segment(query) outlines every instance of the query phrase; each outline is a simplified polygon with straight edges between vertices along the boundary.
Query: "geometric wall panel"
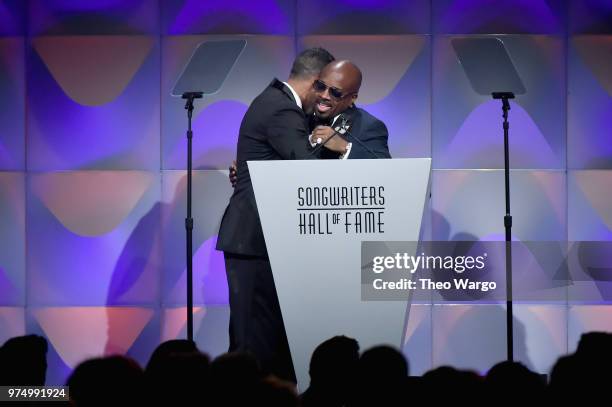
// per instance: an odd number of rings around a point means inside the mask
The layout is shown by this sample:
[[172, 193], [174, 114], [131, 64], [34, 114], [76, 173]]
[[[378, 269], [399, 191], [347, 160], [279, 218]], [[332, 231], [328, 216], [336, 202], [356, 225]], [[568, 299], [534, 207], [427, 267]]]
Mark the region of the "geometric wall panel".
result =
[[569, 8], [569, 32], [575, 33], [612, 34], [612, 9], [609, 0], [571, 0], [568, 2]]
[[534, 305], [516, 304], [513, 309], [515, 320], [518, 321], [518, 325], [524, 327], [525, 334], [523, 339], [526, 352], [520, 360], [524, 364], [537, 372], [544, 373], [549, 373], [557, 359], [567, 353], [567, 309], [566, 305]]
[[489, 33], [560, 34], [565, 31], [566, 0], [549, 1], [545, 0], [518, 0], [507, 2], [484, 0], [432, 0], [432, 11], [433, 31], [437, 33], [485, 34]]
[[[200, 350], [206, 353], [213, 358], [228, 351], [229, 345], [229, 337], [228, 333], [229, 319], [229, 307], [227, 306], [216, 306], [194, 307], [194, 340]], [[160, 341], [165, 341], [173, 339], [182, 339], [187, 336], [186, 327], [186, 307], [174, 307], [162, 309], [162, 328]]]
[[0, 309], [0, 346], [9, 339], [16, 336], [24, 335], [26, 331], [25, 326], [25, 309], [20, 307], [6, 307], [2, 306]]
[[159, 41], [156, 37], [136, 36], [66, 36], [62, 37], [41, 37], [32, 39], [28, 55], [28, 168], [36, 171], [86, 169], [136, 169], [159, 170]]
[[[448, 365], [461, 369], [471, 369], [483, 374], [494, 365], [506, 358], [505, 306], [497, 305], [433, 305], [432, 329], [433, 367]], [[524, 327], [515, 319], [514, 327], [515, 345], [515, 356], [518, 360], [525, 354], [524, 341]]]
[[207, 34], [250, 34], [291, 35], [295, 30], [295, 0], [260, 0], [256, 2], [244, 0], [207, 1], [193, 0], [165, 0], [161, 2], [162, 22], [162, 33], [169, 35]]
[[432, 368], [432, 306], [424, 304], [411, 304], [408, 315], [405, 338], [403, 346], [403, 352], [409, 362], [410, 376], [417, 376], [423, 374]]
[[350, 59], [362, 70], [363, 80], [356, 104], [384, 122], [389, 132], [389, 146], [392, 157], [398, 158], [409, 157], [429, 157], [431, 149], [430, 136], [431, 132], [430, 103], [430, 43], [429, 36], [411, 35], [399, 36], [308, 36], [300, 38], [300, 49], [316, 46], [322, 46], [330, 51], [338, 60]]
[[[504, 240], [503, 220], [505, 211], [504, 182], [504, 170], [434, 170], [432, 178], [433, 240]], [[512, 231], [514, 238], [523, 241], [538, 240], [563, 241], [567, 238], [565, 222], [566, 216], [566, 184], [564, 171], [521, 171], [513, 170], [510, 177], [511, 197], [511, 213], [513, 217], [513, 226]]]
[[159, 0], [123, 0], [119, 1], [97, 0], [90, 0], [85, 2], [58, 0], [29, 0], [28, 31], [30, 35], [53, 35], [140, 34], [157, 34], [159, 30]]
[[0, 306], [25, 306], [25, 241], [26, 237], [25, 220], [25, 178], [24, 173], [0, 172], [0, 283]]
[[[126, 307], [36, 307], [28, 309], [27, 332], [45, 336], [49, 344], [48, 361], [47, 384], [64, 384], [72, 369], [85, 359], [116, 354], [132, 355], [132, 348], [136, 346], [146, 349], [146, 358], [137, 358], [138, 362], [144, 365], [159, 340], [159, 316], [157, 310], [150, 308]], [[151, 336], [151, 327], [155, 335]], [[143, 338], [150, 343], [143, 343]]]
[[575, 241], [608, 241], [612, 240], [612, 208], [610, 196], [612, 189], [612, 170], [587, 170], [583, 171], [568, 171], [568, 241]]
[[25, 165], [25, 52], [24, 37], [0, 37], [0, 170], [25, 170]]
[[28, 3], [23, 0], [5, 0], [0, 3], [0, 36], [21, 36], [25, 34], [26, 20], [26, 12]]
[[[193, 216], [194, 220], [193, 243], [193, 260], [194, 304], [223, 305], [228, 304], [228, 292], [223, 253], [215, 249], [220, 222], [232, 192], [226, 171], [206, 171], [194, 171], [193, 182]], [[184, 305], [186, 301], [186, 279], [185, 236], [184, 220], [186, 215], [186, 173], [182, 171], [164, 171], [162, 183], [163, 188], [161, 205], [163, 246], [162, 273], [162, 304], [171, 306]]]
[[298, 0], [296, 13], [298, 26], [297, 33], [301, 35], [311, 35], [315, 34], [326, 35], [365, 35], [369, 34], [382, 35], [413, 34], [430, 33], [430, 0], [383, 0], [367, 1], [341, 0], [331, 3], [324, 0]]
[[[506, 347], [505, 306], [499, 305], [433, 305], [433, 368], [445, 365], [474, 370], [483, 374], [495, 364], [506, 359]], [[551, 305], [515, 305], [513, 310], [514, 346], [514, 358], [533, 370], [542, 373], [548, 373], [557, 358], [566, 353], [567, 327], [567, 310], [565, 306]]]
[[[509, 115], [510, 129], [510, 168], [537, 169], [565, 169], [565, 70], [563, 42], [560, 38], [549, 36], [515, 35], [498, 36], [503, 42], [527, 91], [512, 102]], [[500, 101], [493, 100], [490, 96], [479, 95], [473, 90], [452, 46], [452, 36], [437, 36], [434, 42], [433, 68], [432, 155], [434, 168], [503, 168], [503, 134]]]
[[568, 148], [568, 168], [577, 169], [612, 169], [612, 112], [612, 36], [590, 36], [572, 36], [568, 43]]
[[612, 237], [612, 205], [610, 205], [610, 191], [612, 191], [612, 171], [607, 170], [568, 171], [568, 240], [573, 243], [569, 264], [573, 284], [569, 288], [568, 294], [570, 303], [581, 303], [592, 304], [612, 301], [612, 282], [610, 266], [612, 259], [610, 248]]
[[570, 249], [568, 261], [571, 283], [568, 287], [568, 302], [571, 304], [599, 304], [612, 302], [612, 241], [577, 241], [575, 242], [570, 242]]
[[29, 304], [41, 306], [49, 305], [92, 306], [115, 305], [141, 305], [158, 303], [159, 271], [160, 176], [154, 173], [131, 171], [85, 171], [32, 174], [28, 180], [28, 268], [27, 281]]
[[[239, 127], [243, 116], [252, 100], [265, 89], [274, 77], [285, 81], [289, 74], [294, 54], [294, 42], [291, 37], [273, 36], [247, 36], [247, 45], [219, 92], [196, 101], [193, 118], [193, 166], [197, 169], [226, 169], [235, 158]], [[171, 96], [173, 87], [197, 45], [203, 41], [214, 40], [243, 38], [243, 36], [185, 36], [163, 38], [161, 91], [162, 105], [162, 169], [185, 169], [187, 165], [186, 154], [186, 141], [187, 117], [182, 98]]]
[[33, 309], [32, 314], [45, 333], [48, 339], [68, 366], [74, 367], [84, 359], [105, 354], [125, 353], [131, 346], [144, 327], [153, 316], [153, 311], [145, 308], [97, 307], [50, 307]]

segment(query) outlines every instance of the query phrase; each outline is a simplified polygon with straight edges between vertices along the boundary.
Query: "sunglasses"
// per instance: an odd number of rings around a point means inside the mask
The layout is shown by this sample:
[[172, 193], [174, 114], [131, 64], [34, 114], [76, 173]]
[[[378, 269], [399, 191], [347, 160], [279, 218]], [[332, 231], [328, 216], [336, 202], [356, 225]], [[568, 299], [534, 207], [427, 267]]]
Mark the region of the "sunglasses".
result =
[[349, 94], [345, 94], [340, 90], [334, 87], [331, 87], [324, 83], [323, 81], [319, 80], [315, 80], [313, 84], [313, 89], [317, 92], [323, 93], [327, 89], [329, 89], [329, 94], [335, 99], [339, 100], [347, 96]]

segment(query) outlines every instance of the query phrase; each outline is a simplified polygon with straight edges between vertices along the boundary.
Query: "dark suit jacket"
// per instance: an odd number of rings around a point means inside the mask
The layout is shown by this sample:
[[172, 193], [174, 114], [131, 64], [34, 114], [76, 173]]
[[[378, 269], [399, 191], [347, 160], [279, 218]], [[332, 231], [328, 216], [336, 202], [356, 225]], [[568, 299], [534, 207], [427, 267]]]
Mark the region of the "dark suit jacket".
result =
[[[366, 111], [360, 108], [352, 107], [342, 113], [345, 117], [349, 125], [349, 131], [343, 136], [346, 140], [352, 143], [351, 151], [347, 159], [362, 159], [391, 158], [388, 146], [388, 131], [384, 123]], [[324, 149], [320, 158], [338, 158], [338, 154], [329, 150]], [[334, 123], [335, 128], [338, 123]]]
[[237, 167], [238, 179], [232, 196], [222, 219], [216, 249], [229, 253], [254, 256], [268, 256], [247, 163], [251, 160], [310, 159], [318, 158], [318, 154], [311, 155], [312, 149], [308, 141], [308, 131], [305, 115], [302, 109], [298, 107], [290, 90], [281, 82], [275, 79], [251, 104], [242, 121], [239, 133], [237, 152]]

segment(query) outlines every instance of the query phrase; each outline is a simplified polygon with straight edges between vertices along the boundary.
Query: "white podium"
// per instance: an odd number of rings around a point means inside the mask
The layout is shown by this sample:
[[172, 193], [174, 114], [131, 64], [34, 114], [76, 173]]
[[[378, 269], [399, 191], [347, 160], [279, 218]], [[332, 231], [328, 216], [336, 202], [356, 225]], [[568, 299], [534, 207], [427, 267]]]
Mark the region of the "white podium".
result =
[[374, 345], [389, 344], [401, 349], [409, 301], [363, 301], [361, 294], [361, 241], [417, 241], [419, 237], [426, 198], [429, 194], [430, 158], [413, 159], [265, 161], [252, 161], [248, 163], [279, 300], [300, 391], [304, 391], [309, 385], [309, 359], [317, 345], [336, 335], [345, 335], [357, 339], [362, 351]]

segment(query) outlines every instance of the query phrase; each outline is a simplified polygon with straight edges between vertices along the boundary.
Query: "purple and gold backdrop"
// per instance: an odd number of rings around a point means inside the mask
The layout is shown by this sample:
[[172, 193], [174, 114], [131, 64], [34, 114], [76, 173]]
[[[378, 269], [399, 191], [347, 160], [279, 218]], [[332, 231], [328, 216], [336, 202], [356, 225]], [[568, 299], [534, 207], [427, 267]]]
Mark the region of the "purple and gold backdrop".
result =
[[[194, 118], [195, 330], [198, 346], [215, 356], [227, 349], [227, 292], [222, 255], [214, 250], [219, 222], [231, 191], [225, 169], [234, 156], [239, 123], [250, 102], [274, 76], [285, 79], [296, 51], [320, 44], [339, 57], [353, 59], [365, 73], [359, 104], [387, 123], [393, 157], [433, 157], [432, 199], [428, 206], [425, 235], [438, 240], [503, 239], [503, 158], [499, 104], [474, 92], [450, 45], [453, 37], [495, 36], [503, 40], [529, 92], [514, 101], [510, 115], [514, 234], [519, 240], [612, 241], [612, 0], [551, 0], [500, 2], [485, 0], [267, 0], [263, 1], [137, 0], [0, 0], [0, 342], [25, 332], [43, 334], [50, 342], [48, 384], [63, 383], [72, 368], [86, 357], [117, 352], [129, 354], [144, 364], [159, 341], [185, 336], [185, 280], [183, 219], [185, 215], [185, 115], [182, 102], [168, 94], [195, 45], [207, 39], [246, 37], [248, 45], [220, 93], [198, 102]], [[547, 373], [558, 356], [573, 350], [582, 331], [612, 329], [612, 282], [593, 275], [592, 270], [610, 269], [611, 258], [595, 249], [589, 263], [579, 251], [568, 262], [577, 280], [562, 292], [563, 301], [516, 304], [516, 355], [532, 369]], [[459, 304], [431, 299], [412, 305], [404, 349], [415, 375], [445, 363], [483, 371], [505, 357], [504, 308], [499, 304]]]

